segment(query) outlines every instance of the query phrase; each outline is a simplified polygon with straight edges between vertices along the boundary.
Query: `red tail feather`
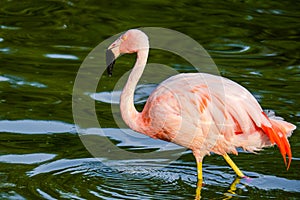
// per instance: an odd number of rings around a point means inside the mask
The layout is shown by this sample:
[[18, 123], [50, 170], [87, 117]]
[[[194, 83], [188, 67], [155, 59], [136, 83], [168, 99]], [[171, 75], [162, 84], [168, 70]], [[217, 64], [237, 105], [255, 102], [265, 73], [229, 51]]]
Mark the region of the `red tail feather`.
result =
[[[262, 129], [267, 135], [269, 137], [272, 144], [276, 143], [282, 155], [286, 166], [287, 166], [287, 170], [289, 169], [291, 162], [292, 158], [292, 154], [289, 142], [287, 139], [287, 138], [290, 134], [290, 132], [294, 129], [290, 127], [285, 127], [284, 125], [285, 122], [287, 125], [287, 122], [282, 121], [284, 123], [280, 123], [281, 121], [271, 119], [269, 119], [267, 115], [263, 112], [263, 113], [267, 119], [268, 119], [272, 126], [271, 127], [263, 125], [262, 123], [261, 127]], [[286, 161], [286, 156], [288, 156], [288, 164]]]

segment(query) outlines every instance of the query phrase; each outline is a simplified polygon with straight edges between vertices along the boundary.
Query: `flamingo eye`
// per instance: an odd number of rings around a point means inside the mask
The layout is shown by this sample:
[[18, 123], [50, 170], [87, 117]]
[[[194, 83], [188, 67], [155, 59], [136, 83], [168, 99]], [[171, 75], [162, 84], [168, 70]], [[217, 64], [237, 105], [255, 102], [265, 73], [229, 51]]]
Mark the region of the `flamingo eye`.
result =
[[121, 38], [123, 41], [127, 39], [127, 35], [123, 35]]

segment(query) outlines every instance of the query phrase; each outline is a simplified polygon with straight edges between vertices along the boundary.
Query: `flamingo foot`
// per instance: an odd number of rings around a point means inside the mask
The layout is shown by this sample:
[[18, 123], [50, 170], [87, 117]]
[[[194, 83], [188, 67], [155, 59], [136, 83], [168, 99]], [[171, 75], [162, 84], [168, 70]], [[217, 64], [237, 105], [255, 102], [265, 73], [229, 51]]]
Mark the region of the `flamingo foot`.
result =
[[246, 181], [248, 183], [252, 182], [253, 179], [251, 177], [245, 176], [241, 178]]

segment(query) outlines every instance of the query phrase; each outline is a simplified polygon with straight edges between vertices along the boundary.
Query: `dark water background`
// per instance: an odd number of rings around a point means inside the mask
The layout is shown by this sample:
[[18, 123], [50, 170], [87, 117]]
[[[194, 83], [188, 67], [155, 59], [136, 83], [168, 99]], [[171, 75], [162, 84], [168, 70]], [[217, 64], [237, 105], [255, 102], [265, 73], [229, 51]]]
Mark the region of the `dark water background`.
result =
[[[93, 48], [108, 37], [131, 28], [153, 26], [173, 29], [181, 32], [195, 39], [211, 54], [222, 75], [240, 83], [252, 92], [264, 108], [274, 110], [279, 115], [298, 126], [300, 114], [299, 108], [300, 58], [299, 50], [300, 24], [299, 1], [162, 1], [64, 1], [32, 1], [0, 0], [0, 195], [0, 199], [191, 199], [195, 198], [196, 176], [196, 165], [192, 154], [188, 151], [170, 165], [164, 165], [160, 160], [142, 159], [133, 161], [129, 160], [111, 160], [110, 167], [97, 160], [88, 152], [76, 133], [72, 113], [72, 90], [77, 71], [84, 59]], [[206, 185], [202, 188], [203, 199], [300, 199], [300, 138], [298, 128], [290, 139], [293, 153], [291, 169], [287, 172], [277, 147], [267, 149], [257, 154], [241, 153], [233, 158], [241, 169], [253, 179], [249, 181], [241, 180], [234, 193], [229, 186], [235, 179], [234, 173], [219, 156], [215, 155], [204, 158], [204, 177]], [[161, 144], [150, 140], [148, 146], [134, 148], [139, 143], [128, 142], [116, 125], [111, 115], [111, 104], [97, 101], [96, 109], [104, 125], [104, 131], [125, 149], [138, 152], [154, 148], [153, 144]], [[180, 59], [153, 51], [150, 55], [152, 62], [163, 63], [186, 72], [191, 68]], [[99, 87], [99, 91], [113, 90], [114, 82], [124, 71], [115, 72], [116, 79], [107, 80], [105, 88]], [[118, 62], [128, 66], [128, 71], [134, 60], [134, 56], [127, 56]], [[146, 90], [139, 94], [139, 98], [146, 98], [150, 90]]]

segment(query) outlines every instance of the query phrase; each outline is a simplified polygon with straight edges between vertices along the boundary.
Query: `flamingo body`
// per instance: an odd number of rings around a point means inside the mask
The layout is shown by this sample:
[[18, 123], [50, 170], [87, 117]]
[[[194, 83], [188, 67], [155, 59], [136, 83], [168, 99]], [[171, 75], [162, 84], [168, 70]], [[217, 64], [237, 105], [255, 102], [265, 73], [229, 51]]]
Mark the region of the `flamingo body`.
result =
[[[204, 73], [184, 73], [173, 76], [164, 81], [152, 92], [147, 101], [142, 112], [137, 112], [133, 103], [134, 90], [141, 76], [146, 65], [149, 49], [148, 37], [142, 31], [136, 30], [129, 30], [113, 43], [109, 47], [107, 52], [108, 60], [108, 71], [110, 75], [114, 61], [121, 53], [137, 53], [137, 59], [130, 75], [121, 95], [120, 107], [122, 118], [129, 127], [136, 131], [154, 138], [172, 142], [191, 149], [197, 161], [198, 167], [198, 179], [202, 179], [202, 161], [203, 157], [211, 152], [222, 155], [239, 176], [244, 176], [228, 156], [227, 153], [237, 154], [236, 147], [242, 147], [244, 150], [252, 152], [260, 150], [264, 147], [271, 146], [277, 144], [284, 159], [285, 163], [289, 169], [292, 156], [290, 145], [287, 139], [296, 127], [271, 113], [268, 116], [262, 109], [257, 101], [250, 92], [240, 85], [226, 78], [221, 77]], [[288, 164], [286, 161], [286, 156], [288, 156]]]
[[264, 147], [271, 146], [274, 144], [269, 137], [264, 131], [265, 127], [275, 127], [281, 130], [283, 137], [278, 140], [278, 146], [285, 151], [287, 155], [291, 156], [288, 143], [286, 139], [294, 128], [292, 124], [265, 115], [262, 109], [250, 92], [240, 85], [226, 78], [218, 76], [202, 73], [188, 73], [176, 75], [170, 78], [161, 83], [152, 93], [149, 97], [139, 119], [140, 125], [136, 131], [141, 132], [152, 137], [172, 142], [191, 149], [194, 153], [196, 157], [203, 157], [213, 152], [222, 155], [226, 153], [232, 153], [237, 154], [236, 148], [241, 147], [245, 150], [252, 152], [260, 150]]

